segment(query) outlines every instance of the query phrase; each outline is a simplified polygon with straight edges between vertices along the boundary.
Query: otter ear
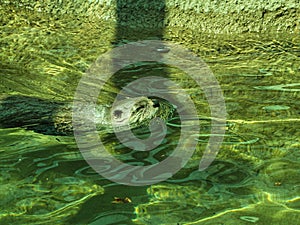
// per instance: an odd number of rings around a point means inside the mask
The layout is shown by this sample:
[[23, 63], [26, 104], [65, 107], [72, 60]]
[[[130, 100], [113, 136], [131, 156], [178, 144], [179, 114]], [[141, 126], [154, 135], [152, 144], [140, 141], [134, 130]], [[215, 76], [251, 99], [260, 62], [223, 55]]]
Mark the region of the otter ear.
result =
[[152, 104], [154, 108], [161, 106], [160, 105], [158, 100], [156, 99], [151, 99]]

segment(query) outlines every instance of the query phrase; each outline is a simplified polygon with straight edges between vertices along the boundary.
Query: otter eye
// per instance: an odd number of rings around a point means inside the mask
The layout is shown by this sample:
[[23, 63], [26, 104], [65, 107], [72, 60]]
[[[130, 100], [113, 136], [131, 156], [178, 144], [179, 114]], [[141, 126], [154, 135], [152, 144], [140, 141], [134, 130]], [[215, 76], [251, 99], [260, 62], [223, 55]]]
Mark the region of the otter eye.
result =
[[116, 119], [119, 118], [121, 118], [123, 113], [121, 110], [115, 110], [113, 114]]

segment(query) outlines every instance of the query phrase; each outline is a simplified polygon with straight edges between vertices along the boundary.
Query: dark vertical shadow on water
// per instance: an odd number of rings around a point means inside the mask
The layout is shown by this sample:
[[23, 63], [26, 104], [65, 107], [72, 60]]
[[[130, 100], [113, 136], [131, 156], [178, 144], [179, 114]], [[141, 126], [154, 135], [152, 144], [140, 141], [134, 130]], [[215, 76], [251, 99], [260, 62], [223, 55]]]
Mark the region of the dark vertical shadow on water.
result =
[[[117, 0], [116, 17], [117, 20], [116, 25], [115, 37], [111, 44], [115, 47], [131, 42], [146, 40], [162, 40], [163, 38], [165, 27], [164, 28], [165, 12], [166, 8], [164, 0]], [[135, 79], [140, 78], [141, 74], [135, 74], [129, 73], [126, 74], [126, 78], [124, 75], [112, 77], [112, 82], [120, 87], [120, 83], [124, 82], [124, 80], [131, 82], [133, 82], [129, 80], [135, 75]], [[161, 68], [158, 76], [167, 76], [167, 73], [165, 69]]]
[[117, 0], [117, 7], [116, 11], [117, 15], [117, 21], [115, 37], [115, 42], [119, 42], [123, 40], [133, 41], [138, 40], [143, 40], [157, 38], [161, 39], [163, 35], [164, 30], [165, 8], [165, 4], [164, 0], [135, 0], [137, 1], [129, 0]]

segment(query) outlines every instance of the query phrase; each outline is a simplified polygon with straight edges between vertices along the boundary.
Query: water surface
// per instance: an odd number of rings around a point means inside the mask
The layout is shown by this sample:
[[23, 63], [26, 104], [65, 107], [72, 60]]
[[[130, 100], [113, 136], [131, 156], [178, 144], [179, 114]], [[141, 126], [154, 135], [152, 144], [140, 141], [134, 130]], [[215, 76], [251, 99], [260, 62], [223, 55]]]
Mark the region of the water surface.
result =
[[[125, 84], [137, 78], [150, 75], [165, 76], [181, 84], [192, 97], [197, 107], [201, 123], [201, 133], [194, 136], [199, 140], [195, 154], [186, 166], [170, 179], [164, 182], [144, 187], [123, 186], [106, 180], [91, 169], [82, 157], [73, 137], [48, 135], [43, 134], [19, 127], [0, 129], [1, 142], [0, 157], [0, 224], [7, 224], [205, 224], [297, 224], [300, 219], [300, 151], [300, 41], [297, 35], [280, 33], [272, 34], [254, 34], [222, 35], [202, 34], [189, 30], [181, 31], [174, 27], [168, 27], [161, 38], [161, 31], [146, 37], [150, 39], [160, 38], [178, 43], [193, 51], [207, 63], [220, 83], [226, 101], [227, 113], [227, 122], [225, 138], [217, 158], [205, 172], [197, 171], [199, 161], [207, 143], [210, 131], [209, 106], [201, 90], [194, 84], [179, 70], [165, 65], [144, 63], [132, 66], [117, 73], [99, 97], [99, 103], [112, 103], [115, 95]], [[71, 102], [79, 80], [92, 63], [102, 54], [121, 44], [139, 39], [139, 33], [132, 33], [132, 39], [120, 39], [113, 43], [115, 28], [113, 23], [101, 21], [69, 21], [68, 17], [56, 20], [50, 17], [41, 17], [37, 14], [30, 15], [18, 13], [11, 23], [3, 21], [1, 28], [0, 52], [1, 99], [17, 95], [34, 97], [50, 101]], [[180, 132], [178, 117], [169, 122], [168, 136], [162, 145], [149, 153], [132, 151], [120, 144], [113, 134], [103, 135], [102, 139], [105, 144], [116, 157], [128, 163], [149, 164], [161, 161], [169, 155], [176, 145]], [[131, 199], [131, 203], [114, 203], [114, 197]]]

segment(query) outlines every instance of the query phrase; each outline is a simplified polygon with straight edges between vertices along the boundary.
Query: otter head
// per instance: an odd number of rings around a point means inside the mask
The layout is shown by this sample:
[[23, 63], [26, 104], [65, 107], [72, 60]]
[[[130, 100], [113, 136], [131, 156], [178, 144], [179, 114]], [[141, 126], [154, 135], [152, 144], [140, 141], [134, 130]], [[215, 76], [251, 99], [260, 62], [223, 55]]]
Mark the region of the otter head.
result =
[[113, 104], [111, 111], [111, 117], [112, 125], [114, 126], [115, 130], [120, 131], [130, 129], [150, 122], [150, 120], [154, 118], [158, 109], [152, 100], [146, 97], [136, 97], [134, 98], [129, 98], [118, 101]]

